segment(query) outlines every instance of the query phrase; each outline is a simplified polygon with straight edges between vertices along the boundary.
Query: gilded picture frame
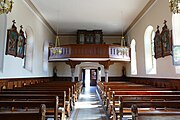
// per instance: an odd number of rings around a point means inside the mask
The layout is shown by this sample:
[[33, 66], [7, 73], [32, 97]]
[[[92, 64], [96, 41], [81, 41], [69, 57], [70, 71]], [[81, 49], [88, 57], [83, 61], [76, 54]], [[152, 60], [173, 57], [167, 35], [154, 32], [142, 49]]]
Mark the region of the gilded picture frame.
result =
[[17, 45], [18, 33], [16, 29], [17, 29], [15, 25], [15, 21], [13, 21], [13, 23], [12, 28], [7, 30], [7, 37], [6, 46], [6, 50], [5, 54], [7, 55], [11, 55], [15, 57], [16, 57], [17, 53]]
[[155, 32], [154, 43], [154, 47], [155, 57], [156, 59], [161, 58], [163, 53], [162, 49], [162, 45], [161, 36], [159, 29], [159, 26], [157, 26], [157, 31]]
[[162, 47], [162, 57], [169, 56], [167, 55], [172, 55], [172, 30], [170, 31], [167, 26], [166, 23], [168, 21], [164, 21], [164, 25], [162, 29], [161, 35]]

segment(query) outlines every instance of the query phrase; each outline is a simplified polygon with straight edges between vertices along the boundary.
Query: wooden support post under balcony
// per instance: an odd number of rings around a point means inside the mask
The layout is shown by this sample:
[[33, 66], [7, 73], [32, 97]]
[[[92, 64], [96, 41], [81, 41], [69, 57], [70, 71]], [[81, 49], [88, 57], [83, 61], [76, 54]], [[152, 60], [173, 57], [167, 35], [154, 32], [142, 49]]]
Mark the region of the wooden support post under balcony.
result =
[[71, 69], [71, 74], [72, 80], [70, 81], [75, 82], [75, 74], [74, 76], [75, 72], [75, 69], [76, 65], [80, 64], [82, 62], [76, 61], [68, 60], [70, 61], [66, 61], [66, 64], [70, 65]]
[[104, 66], [105, 78], [105, 82], [108, 82], [108, 78], [109, 66], [115, 63], [109, 60], [106, 61], [101, 61], [98, 63]]

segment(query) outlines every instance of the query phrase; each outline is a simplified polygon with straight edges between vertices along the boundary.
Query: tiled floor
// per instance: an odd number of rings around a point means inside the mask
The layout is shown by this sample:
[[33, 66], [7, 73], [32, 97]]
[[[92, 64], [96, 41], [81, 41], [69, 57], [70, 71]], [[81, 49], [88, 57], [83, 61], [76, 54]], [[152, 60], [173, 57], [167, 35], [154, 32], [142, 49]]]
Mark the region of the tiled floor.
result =
[[96, 87], [89, 87], [91, 88], [87, 88], [83, 89], [83, 91], [80, 95], [78, 100], [75, 104], [75, 107], [72, 114], [71, 115], [70, 120], [108, 120], [108, 118], [107, 118], [102, 106], [98, 98], [98, 96], [96, 92]]

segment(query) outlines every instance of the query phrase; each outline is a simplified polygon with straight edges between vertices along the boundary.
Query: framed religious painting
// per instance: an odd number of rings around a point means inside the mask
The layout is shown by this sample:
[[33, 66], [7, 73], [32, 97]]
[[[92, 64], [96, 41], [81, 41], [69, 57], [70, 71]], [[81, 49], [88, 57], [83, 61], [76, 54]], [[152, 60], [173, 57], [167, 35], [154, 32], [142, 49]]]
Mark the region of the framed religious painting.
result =
[[166, 24], [167, 21], [165, 19], [164, 24], [164, 26], [163, 26], [161, 34], [162, 48], [162, 53], [163, 51], [162, 56], [164, 57], [172, 54], [172, 31], [169, 30]]
[[97, 78], [97, 71], [98, 70], [94, 69], [89, 70], [92, 71], [89, 73], [91, 73], [90, 77], [91, 75], [91, 79], [96, 80]]
[[96, 86], [97, 84], [97, 69], [90, 69], [90, 86]]
[[161, 35], [159, 30], [159, 26], [157, 26], [157, 31], [155, 32], [154, 43], [154, 47], [155, 57], [156, 59], [162, 57], [162, 46]]
[[20, 28], [21, 27], [20, 31], [18, 35], [17, 44], [17, 57], [24, 58], [25, 42], [25, 38], [26, 39], [24, 35], [24, 33], [22, 29], [23, 28], [21, 24]]
[[15, 20], [13, 20], [13, 23], [12, 28], [7, 30], [7, 34], [6, 49], [6, 55], [11, 55], [16, 57], [17, 53], [16, 55], [17, 49], [17, 44], [18, 34], [17, 29], [15, 25]]

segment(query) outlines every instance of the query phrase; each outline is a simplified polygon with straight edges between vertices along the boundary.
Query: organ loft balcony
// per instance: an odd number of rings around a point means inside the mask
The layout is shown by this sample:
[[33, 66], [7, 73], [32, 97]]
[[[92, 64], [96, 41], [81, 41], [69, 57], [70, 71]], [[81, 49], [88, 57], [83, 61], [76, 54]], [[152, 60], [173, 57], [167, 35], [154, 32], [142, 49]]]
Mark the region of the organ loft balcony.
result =
[[130, 61], [130, 48], [128, 47], [124, 47], [119, 45], [109, 44], [70, 44], [66, 45], [62, 45], [59, 47], [50, 47], [49, 50], [49, 62], [57, 61], [61, 62], [65, 62], [70, 60], [74, 61], [78, 61], [83, 62], [83, 61], [87, 62], [87, 61], [91, 62], [106, 61], [121, 62], [126, 62]]
[[[60, 61], [64, 62], [68, 61], [89, 62], [97, 62], [106, 61], [119, 62], [123, 61], [126, 62], [130, 61], [130, 51], [129, 47], [125, 47], [125, 46], [125, 44], [120, 44], [124, 46], [117, 45], [111, 44], [104, 44], [103, 39], [103, 34], [102, 30], [77, 30], [77, 44], [74, 44], [62, 45], [59, 47], [53, 47], [49, 48], [49, 61]], [[58, 43], [58, 40], [56, 40], [56, 43]], [[125, 43], [125, 40], [123, 42]]]

